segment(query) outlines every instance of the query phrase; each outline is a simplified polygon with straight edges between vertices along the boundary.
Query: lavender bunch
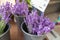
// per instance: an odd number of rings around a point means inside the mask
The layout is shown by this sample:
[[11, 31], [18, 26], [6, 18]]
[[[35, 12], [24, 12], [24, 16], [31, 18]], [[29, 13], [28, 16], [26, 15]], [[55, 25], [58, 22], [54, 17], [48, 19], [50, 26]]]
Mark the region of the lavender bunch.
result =
[[29, 33], [31, 33], [39, 36], [49, 32], [54, 28], [55, 24], [52, 22], [51, 22], [49, 18], [43, 16], [39, 16], [37, 12], [37, 10], [33, 11], [32, 11], [29, 16], [28, 14], [25, 19], [24, 18], [25, 23], [27, 26]]
[[16, 0], [16, 3], [13, 8], [13, 14], [21, 16], [22, 15], [27, 15], [28, 13], [28, 4], [24, 1], [26, 0], [22, 0], [22, 2], [19, 2], [19, 0]]
[[10, 19], [12, 12], [12, 4], [10, 2], [6, 2], [5, 6], [4, 4], [0, 6], [0, 15], [2, 16], [2, 20], [4, 20], [7, 24], [11, 18]]

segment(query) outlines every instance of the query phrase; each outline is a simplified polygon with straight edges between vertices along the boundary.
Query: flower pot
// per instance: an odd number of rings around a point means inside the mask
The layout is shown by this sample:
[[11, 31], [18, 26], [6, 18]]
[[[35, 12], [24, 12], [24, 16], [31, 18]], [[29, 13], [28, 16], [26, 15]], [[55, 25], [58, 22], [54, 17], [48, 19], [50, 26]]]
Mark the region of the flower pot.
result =
[[44, 40], [46, 37], [46, 35], [41, 35], [41, 36], [30, 34], [29, 34], [25, 23], [22, 23], [21, 28], [22, 31], [24, 35], [24, 40]]
[[10, 25], [7, 24], [4, 30], [4, 32], [1, 36], [0, 34], [0, 40], [10, 40]]
[[20, 16], [14, 15], [14, 20], [19, 28], [20, 28], [22, 22], [24, 22], [24, 18], [26, 18], [24, 16]]

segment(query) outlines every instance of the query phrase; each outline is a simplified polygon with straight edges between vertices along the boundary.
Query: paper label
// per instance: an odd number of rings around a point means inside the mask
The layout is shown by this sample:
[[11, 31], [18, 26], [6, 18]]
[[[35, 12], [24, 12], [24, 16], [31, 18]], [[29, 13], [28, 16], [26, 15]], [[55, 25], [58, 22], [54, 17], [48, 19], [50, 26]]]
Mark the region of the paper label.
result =
[[44, 12], [50, 0], [31, 0], [31, 5], [43, 12]]

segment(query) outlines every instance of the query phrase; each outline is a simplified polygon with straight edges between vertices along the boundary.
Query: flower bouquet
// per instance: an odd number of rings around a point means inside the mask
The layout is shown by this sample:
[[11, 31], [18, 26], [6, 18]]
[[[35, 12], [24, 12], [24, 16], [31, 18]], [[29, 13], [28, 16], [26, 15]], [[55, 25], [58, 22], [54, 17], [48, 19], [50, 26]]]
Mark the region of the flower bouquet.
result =
[[16, 4], [13, 6], [12, 10], [13, 16], [14, 14], [14, 19], [18, 26], [22, 25], [21, 24], [24, 20], [22, 19], [24, 19], [26, 15], [28, 15], [29, 10], [28, 9], [28, 4], [24, 1], [26, 0], [22, 0], [20, 3], [19, 0], [16, 0]]
[[28, 14], [25, 19], [24, 20], [24, 21], [21, 26], [21, 28], [24, 34], [25, 40], [42, 40], [46, 37], [45, 34], [46, 34], [52, 30], [54, 29], [55, 24], [52, 22], [51, 22], [49, 18], [43, 16], [39, 16], [37, 10], [33, 10], [30, 14], [29, 12], [29, 16]]
[[5, 3], [7, 4], [4, 4], [0, 5], [0, 40], [10, 40], [10, 26], [9, 22], [11, 19], [11, 13], [12, 15], [11, 10], [12, 6], [11, 3], [7, 2]]

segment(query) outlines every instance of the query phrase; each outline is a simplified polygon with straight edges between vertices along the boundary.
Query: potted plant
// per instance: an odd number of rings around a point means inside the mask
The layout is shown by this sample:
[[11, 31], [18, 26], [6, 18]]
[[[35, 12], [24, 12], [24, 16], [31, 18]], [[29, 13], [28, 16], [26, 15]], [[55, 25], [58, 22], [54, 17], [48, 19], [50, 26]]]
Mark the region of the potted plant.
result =
[[10, 40], [10, 30], [9, 32], [10, 28], [10, 25], [5, 23], [4, 19], [3, 21], [2, 19], [0, 22], [0, 40]]
[[10, 26], [9, 22], [11, 19], [12, 12], [11, 14], [12, 9], [11, 11], [12, 6], [9, 2], [5, 2], [7, 3], [5, 4], [0, 5], [0, 40], [10, 40]]
[[20, 24], [25, 20], [23, 20], [28, 13], [28, 4], [23, 0], [20, 2], [18, 1], [20, 0], [16, 0], [16, 4], [14, 5], [12, 9], [13, 11], [14, 19], [18, 26], [20, 26]]
[[24, 39], [25, 38], [24, 40], [45, 40], [43, 39], [47, 36], [44, 34], [46, 34], [52, 30], [54, 28], [55, 24], [52, 22], [51, 22], [49, 18], [43, 16], [39, 16], [37, 10], [36, 10], [34, 11], [33, 11], [28, 15], [26, 17], [24, 20], [24, 21], [21, 25], [21, 29], [24, 35]]

